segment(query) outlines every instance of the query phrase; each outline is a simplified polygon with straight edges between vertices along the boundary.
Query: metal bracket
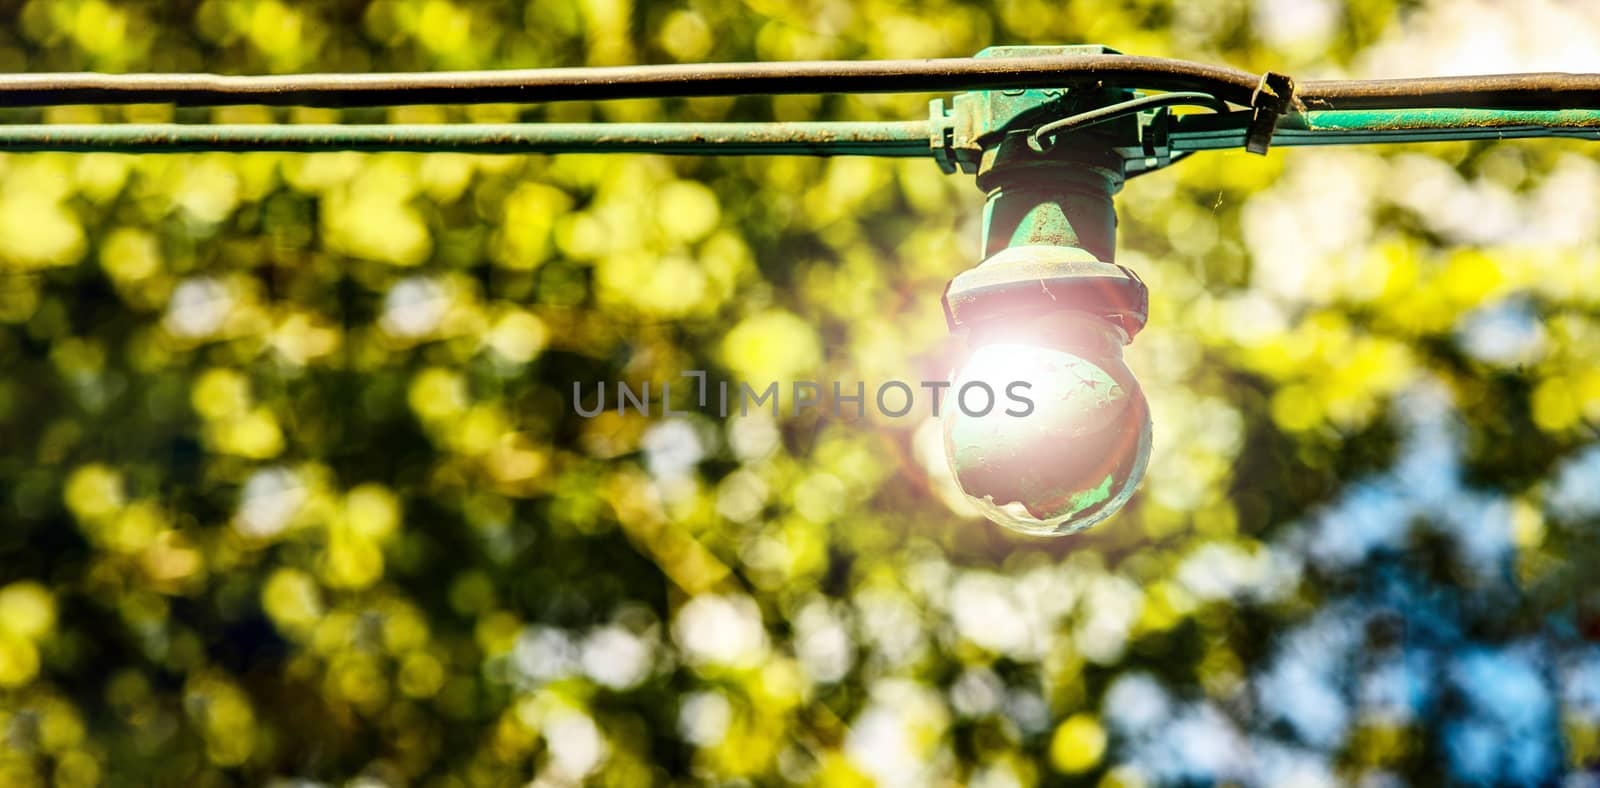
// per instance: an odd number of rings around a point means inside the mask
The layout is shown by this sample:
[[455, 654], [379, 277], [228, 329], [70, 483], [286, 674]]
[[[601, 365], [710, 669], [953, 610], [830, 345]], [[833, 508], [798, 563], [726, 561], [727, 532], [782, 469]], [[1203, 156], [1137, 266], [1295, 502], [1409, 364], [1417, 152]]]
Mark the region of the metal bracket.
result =
[[1125, 342], [1130, 341], [1146, 324], [1149, 312], [1148, 288], [1130, 268], [1097, 260], [1087, 250], [1071, 247], [1034, 245], [1010, 247], [951, 279], [942, 298], [948, 328], [955, 333], [1000, 318], [1015, 320], [1066, 310], [1098, 316], [1120, 329]]
[[[1208, 93], [1180, 91], [1153, 94], [1092, 84], [1069, 89], [1011, 89], [964, 92], [949, 101], [930, 101], [929, 140], [932, 156], [945, 173], [981, 174], [994, 154], [1012, 135], [1026, 136], [1035, 155], [1048, 156], [1054, 139], [1070, 133], [1075, 139], [1069, 147], [1098, 149], [1114, 155], [1123, 174], [1130, 176], [1161, 169], [1176, 160], [1169, 140], [1173, 117], [1162, 105], [1195, 103], [1225, 113], [1228, 103]], [[1116, 51], [1101, 45], [1050, 47], [994, 47], [978, 53], [979, 58], [1009, 58], [1049, 55], [1117, 55]], [[1277, 99], [1292, 95], [1292, 81], [1272, 73], [1257, 91], [1252, 107], [1261, 107], [1260, 116], [1275, 121], [1279, 112], [1288, 111], [1289, 102]], [[1271, 125], [1264, 132], [1270, 141]]]
[[945, 107], [945, 101], [941, 98], [930, 100], [929, 110], [930, 147], [933, 157], [940, 168], [946, 174], [954, 174], [960, 165], [954, 146], [954, 136], [955, 122]]
[[1245, 147], [1248, 152], [1264, 156], [1270, 145], [1279, 117], [1289, 111], [1293, 104], [1294, 84], [1292, 78], [1287, 75], [1269, 71], [1263, 74], [1252, 96], [1251, 105], [1253, 112], [1246, 134]]
[[[977, 173], [985, 151], [994, 147], [1010, 132], [1030, 130], [1044, 123], [1136, 97], [1132, 90], [1092, 86], [1080, 88], [1011, 89], [970, 91], [956, 95], [946, 107], [941, 101], [930, 115], [934, 157], [947, 172]], [[1015, 58], [1051, 55], [1118, 55], [1118, 51], [1099, 45], [1076, 46], [1019, 46], [991, 47], [977, 54], [979, 58]], [[1097, 131], [1104, 131], [1107, 138], [1137, 139], [1137, 122], [1130, 116]]]

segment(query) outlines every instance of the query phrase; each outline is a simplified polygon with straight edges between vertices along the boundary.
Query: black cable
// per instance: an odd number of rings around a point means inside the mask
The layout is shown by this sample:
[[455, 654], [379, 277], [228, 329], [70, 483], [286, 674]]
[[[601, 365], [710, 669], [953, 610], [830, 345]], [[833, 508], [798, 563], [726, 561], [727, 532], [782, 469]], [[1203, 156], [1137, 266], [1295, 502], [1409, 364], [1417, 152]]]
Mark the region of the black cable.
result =
[[1195, 151], [1184, 151], [1172, 154], [1166, 164], [1130, 171], [1125, 174], [1124, 179], [1126, 180], [1150, 173], [1158, 171], [1175, 164], [1193, 155]]

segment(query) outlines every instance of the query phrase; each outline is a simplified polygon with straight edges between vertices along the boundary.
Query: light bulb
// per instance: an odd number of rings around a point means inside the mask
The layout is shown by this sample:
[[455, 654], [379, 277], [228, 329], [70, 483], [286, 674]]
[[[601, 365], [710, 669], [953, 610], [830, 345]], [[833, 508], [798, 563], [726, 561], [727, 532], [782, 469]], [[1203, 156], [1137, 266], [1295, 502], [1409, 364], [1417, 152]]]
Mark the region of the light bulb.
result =
[[[970, 501], [989, 519], [1011, 530], [1033, 535], [1062, 535], [1077, 532], [1107, 519], [1126, 504], [1142, 478], [1149, 459], [1152, 425], [1145, 394], [1123, 359], [1124, 329], [1101, 317], [1078, 311], [1055, 311], [1018, 320], [995, 321], [969, 335], [970, 354], [952, 375], [951, 401], [942, 414], [947, 455], [953, 475]], [[986, 389], [997, 393], [998, 404], [986, 410]]]

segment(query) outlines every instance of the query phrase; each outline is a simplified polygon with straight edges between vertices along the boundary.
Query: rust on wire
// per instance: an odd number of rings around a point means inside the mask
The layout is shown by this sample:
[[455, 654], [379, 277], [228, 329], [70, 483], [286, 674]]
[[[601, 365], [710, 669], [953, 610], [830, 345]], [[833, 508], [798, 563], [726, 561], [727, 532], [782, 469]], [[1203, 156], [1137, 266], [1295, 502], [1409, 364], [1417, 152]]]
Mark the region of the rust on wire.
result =
[[1403, 109], [1433, 107], [1480, 109], [1572, 109], [1600, 107], [1600, 74], [1544, 73], [1372, 80], [1349, 80], [1313, 82], [1302, 84], [1297, 95], [1304, 107], [1310, 109]]
[[[925, 93], [1098, 85], [1163, 91], [1196, 90], [1248, 107], [1262, 76], [1233, 68], [1172, 59], [1114, 54], [1065, 54], [1009, 57], [977, 57], [910, 60], [720, 63], [416, 73], [267, 75], [46, 73], [0, 75], [0, 106], [164, 103], [187, 106], [260, 105], [354, 107], [432, 104], [518, 103], [702, 96], [852, 93]], [[1412, 79], [1315, 81], [1298, 84], [1292, 109], [1395, 109], [1427, 107], [1558, 109], [1600, 106], [1600, 74], [1534, 73]]]
[[551, 153], [628, 152], [695, 155], [867, 155], [885, 157], [928, 157], [929, 123], [925, 121], [898, 122], [682, 123], [371, 125], [312, 124], [256, 125], [144, 124], [0, 125], [0, 151], [41, 151], [167, 153], [206, 151], [276, 151], [299, 152], [328, 150], [493, 153]]
[[204, 74], [16, 74], [0, 76], [0, 106], [167, 103], [185, 106], [260, 105], [350, 107], [419, 104], [521, 103], [700, 96], [853, 93], [915, 93], [1061, 87], [1090, 83], [1126, 85], [1161, 90], [1204, 90], [1224, 99], [1245, 105], [1258, 80], [1257, 75], [1231, 68], [1162, 58], [1118, 55], [1044, 55], [1040, 56], [906, 60], [727, 63], [422, 73], [231, 76]]

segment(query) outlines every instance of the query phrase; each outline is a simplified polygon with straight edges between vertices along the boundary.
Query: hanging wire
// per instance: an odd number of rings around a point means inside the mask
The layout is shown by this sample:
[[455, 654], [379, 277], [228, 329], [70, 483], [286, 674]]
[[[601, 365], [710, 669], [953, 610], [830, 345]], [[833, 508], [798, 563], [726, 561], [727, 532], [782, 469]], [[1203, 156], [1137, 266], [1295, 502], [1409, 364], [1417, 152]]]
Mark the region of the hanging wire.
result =
[[1050, 150], [1060, 136], [1112, 120], [1155, 108], [1177, 106], [1203, 106], [1217, 113], [1227, 113], [1230, 109], [1228, 103], [1210, 94], [1191, 91], [1177, 91], [1144, 96], [1094, 109], [1044, 124], [1036, 128], [1029, 134], [1028, 142], [1033, 151], [1044, 152]]

